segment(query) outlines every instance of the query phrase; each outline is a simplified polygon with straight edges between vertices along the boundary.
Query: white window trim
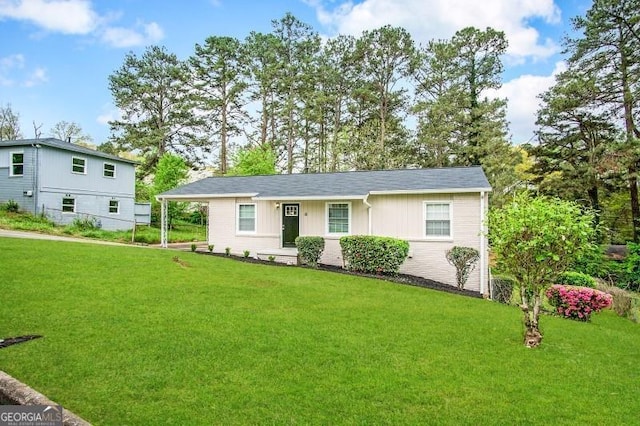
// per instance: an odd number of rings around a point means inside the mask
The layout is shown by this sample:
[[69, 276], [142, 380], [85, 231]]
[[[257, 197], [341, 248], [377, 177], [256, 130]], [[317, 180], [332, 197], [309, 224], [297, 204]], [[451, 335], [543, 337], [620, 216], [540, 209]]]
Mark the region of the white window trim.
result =
[[[108, 207], [108, 214], [111, 215], [119, 215], [120, 213], [120, 201], [118, 200], [109, 200]], [[111, 202], [116, 202], [116, 212], [111, 212]]]
[[[24, 160], [24, 151], [10, 151], [9, 154], [9, 176], [12, 177], [23, 177], [24, 175], [24, 169], [25, 165]], [[15, 164], [21, 164], [19, 163], [14, 163], [13, 160], [13, 155], [16, 154], [22, 154], [23, 156], [23, 162], [21, 163], [23, 167], [23, 173], [21, 174], [15, 174], [13, 173], [13, 169]]]
[[[257, 234], [257, 226], [258, 208], [256, 203], [236, 203], [236, 234], [246, 235]], [[254, 206], [254, 231], [240, 231], [240, 206], [248, 206], [250, 205]]]
[[[72, 156], [72, 166], [71, 171], [73, 174], [77, 174], [86, 175], [87, 173], [88, 163], [86, 158], [76, 156]], [[74, 160], [76, 159], [84, 161], [84, 170], [85, 171], [81, 172], [74, 171]]]
[[[76, 198], [74, 197], [66, 197], [66, 196], [62, 198], [61, 203], [61, 208], [62, 214], [75, 214], [76, 212]], [[73, 200], [73, 210], [72, 212], [64, 211], [64, 199], [69, 199]]]
[[[428, 240], [443, 241], [449, 241], [453, 240], [453, 201], [440, 201], [435, 200], [431, 201], [423, 201], [423, 217], [422, 224], [423, 234], [424, 238]], [[445, 204], [449, 205], [449, 228], [450, 232], [448, 236], [432, 236], [426, 234], [427, 205], [434, 205], [436, 204]]]
[[[103, 162], [103, 177], [106, 178], [111, 179], [115, 179], [116, 177], [116, 173], [117, 167], [115, 163]], [[113, 166], [113, 176], [109, 176], [105, 175], [105, 167], [108, 165]]]
[[[325, 202], [325, 235], [330, 237], [335, 236], [342, 236], [351, 235], [352, 229], [352, 203], [349, 201], [337, 201]], [[329, 232], [329, 206], [335, 204], [347, 204], [348, 208], [348, 231], [345, 233], [335, 233]]]

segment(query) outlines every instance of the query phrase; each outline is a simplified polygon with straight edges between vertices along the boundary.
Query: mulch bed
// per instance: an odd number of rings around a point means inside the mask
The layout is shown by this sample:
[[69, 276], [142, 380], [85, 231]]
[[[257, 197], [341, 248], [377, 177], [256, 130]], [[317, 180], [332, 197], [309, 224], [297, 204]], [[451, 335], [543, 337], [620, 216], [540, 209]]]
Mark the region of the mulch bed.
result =
[[16, 344], [32, 340], [37, 338], [41, 338], [43, 336], [39, 335], [27, 335], [23, 336], [13, 337], [8, 338], [0, 339], [0, 349], [3, 348]]
[[[455, 287], [444, 283], [416, 276], [404, 274], [398, 274], [394, 276], [390, 276], [362, 273], [346, 270], [339, 266], [319, 264], [317, 269], [302, 265], [296, 266], [311, 269], [315, 269], [348, 275], [365, 277], [379, 279], [403, 285], [408, 285], [432, 289], [434, 290], [476, 298], [483, 298], [482, 294], [478, 292], [470, 290], [459, 290]], [[198, 251], [195, 253], [234, 259], [240, 261], [250, 263], [286, 267], [292, 267], [288, 264], [262, 260], [249, 257], [245, 257], [233, 255], [227, 255], [223, 253], [218, 253]]]

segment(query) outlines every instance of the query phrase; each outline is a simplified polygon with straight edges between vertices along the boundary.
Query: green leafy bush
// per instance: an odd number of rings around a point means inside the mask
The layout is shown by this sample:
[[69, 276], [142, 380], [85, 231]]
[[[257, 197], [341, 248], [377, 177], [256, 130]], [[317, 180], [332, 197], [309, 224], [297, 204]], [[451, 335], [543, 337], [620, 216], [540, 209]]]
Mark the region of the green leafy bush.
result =
[[244, 250], [243, 252], [244, 258], [248, 258], [250, 254], [250, 251], [248, 250]]
[[380, 274], [397, 274], [400, 267], [408, 255], [409, 249], [409, 245], [408, 241], [388, 237], [370, 236], [345, 236], [340, 238], [340, 243], [343, 259], [347, 269], [360, 272]]
[[214, 245], [213, 244], [209, 244], [207, 247], [209, 252], [211, 253], [213, 251], [214, 247]]
[[10, 213], [18, 213], [19, 211], [19, 205], [16, 201], [12, 200], [8, 200], [2, 207], [3, 210]]
[[230, 247], [226, 247], [225, 250], [225, 254], [228, 256], [230, 256], [231, 252], [231, 248]]
[[454, 246], [452, 249], [447, 251], [445, 255], [446, 258], [449, 263], [456, 268], [456, 276], [457, 286], [460, 290], [464, 289], [465, 284], [479, 259], [479, 254], [478, 250], [470, 247]]
[[632, 291], [640, 291], [640, 244], [630, 242], [627, 245], [628, 254], [622, 264], [621, 278], [618, 285]]
[[75, 218], [69, 226], [74, 229], [82, 231], [97, 230], [101, 228], [101, 224], [100, 220], [95, 217], [88, 216], [81, 217]]
[[194, 243], [192, 243], [191, 246], [191, 251], [194, 252], [196, 251], [197, 247], [198, 246]]
[[557, 284], [567, 285], [581, 287], [596, 288], [596, 282], [594, 278], [586, 274], [572, 271], [568, 271], [563, 273], [559, 276], [557, 280]]
[[295, 243], [298, 251], [299, 256], [303, 263], [316, 267], [323, 252], [325, 247], [325, 243], [324, 238], [317, 236], [300, 236], [295, 239]]
[[491, 281], [492, 285], [492, 290], [493, 300], [501, 303], [508, 304], [510, 303], [512, 296], [513, 290], [515, 286], [515, 281], [511, 278], [499, 276], [494, 276]]
[[271, 255], [269, 256], [268, 257], [269, 262], [275, 262], [275, 256]]

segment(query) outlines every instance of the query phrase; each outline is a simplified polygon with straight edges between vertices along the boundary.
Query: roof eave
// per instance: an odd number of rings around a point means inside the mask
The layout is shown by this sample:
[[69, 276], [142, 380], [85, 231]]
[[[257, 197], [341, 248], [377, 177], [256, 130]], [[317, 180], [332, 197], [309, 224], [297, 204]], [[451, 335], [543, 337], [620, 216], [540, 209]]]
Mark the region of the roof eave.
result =
[[360, 194], [358, 195], [333, 195], [311, 196], [298, 196], [294, 195], [286, 196], [260, 196], [258, 195], [253, 197], [254, 200], [265, 201], [313, 201], [336, 200], [356, 200], [365, 199], [367, 196], [367, 194]]
[[480, 187], [476, 188], [454, 188], [432, 189], [424, 189], [402, 190], [393, 190], [371, 191], [368, 193], [371, 195], [400, 195], [423, 194], [450, 193], [471, 193], [490, 192], [493, 190], [489, 187]]

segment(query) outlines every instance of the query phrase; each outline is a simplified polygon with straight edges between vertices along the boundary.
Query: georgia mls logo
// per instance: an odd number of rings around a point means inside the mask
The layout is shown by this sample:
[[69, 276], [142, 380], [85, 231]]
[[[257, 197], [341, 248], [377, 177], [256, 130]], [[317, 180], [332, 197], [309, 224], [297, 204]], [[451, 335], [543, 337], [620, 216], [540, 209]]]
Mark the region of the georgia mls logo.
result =
[[62, 407], [58, 405], [27, 405], [23, 406], [17, 405], [0, 405], [0, 426], [62, 426], [63, 422]]

